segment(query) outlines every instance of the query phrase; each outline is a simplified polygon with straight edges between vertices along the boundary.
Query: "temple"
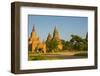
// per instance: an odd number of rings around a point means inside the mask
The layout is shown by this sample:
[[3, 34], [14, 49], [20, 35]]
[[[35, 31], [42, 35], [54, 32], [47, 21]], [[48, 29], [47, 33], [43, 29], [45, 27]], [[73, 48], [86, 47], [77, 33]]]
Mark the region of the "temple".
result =
[[58, 49], [61, 50], [62, 50], [62, 45], [59, 35], [59, 33], [56, 27], [55, 26], [53, 34], [53, 38], [52, 39], [57, 41], [58, 43]]
[[53, 37], [52, 37], [50, 33], [48, 33], [47, 40], [42, 42], [40, 41], [39, 37], [37, 37], [35, 30], [35, 29], [34, 25], [30, 36], [28, 40], [28, 50], [34, 52], [32, 53], [37, 52], [41, 52], [46, 53], [46, 43], [45, 42], [53, 40], [56, 40], [58, 43], [58, 49], [61, 50], [62, 50], [62, 46], [63, 47], [61, 43], [60, 36], [59, 38], [59, 33], [56, 27], [54, 28]]
[[41, 52], [46, 53], [46, 44], [45, 43], [40, 41], [39, 37], [37, 37], [35, 30], [35, 29], [34, 25], [31, 33], [31, 35], [28, 40], [28, 48], [30, 49], [27, 49], [33, 52], [33, 53], [36, 52]]

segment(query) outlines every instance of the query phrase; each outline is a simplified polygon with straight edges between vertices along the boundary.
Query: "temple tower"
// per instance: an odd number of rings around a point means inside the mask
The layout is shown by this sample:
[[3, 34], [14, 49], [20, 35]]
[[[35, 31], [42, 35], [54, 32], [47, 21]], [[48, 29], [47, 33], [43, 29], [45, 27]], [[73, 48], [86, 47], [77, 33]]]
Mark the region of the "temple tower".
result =
[[28, 45], [30, 49], [28, 50], [31, 50], [33, 53], [40, 49], [42, 49], [39, 51], [43, 50], [42, 51], [46, 50], [46, 45], [40, 41], [39, 37], [37, 37], [35, 30], [35, 29], [34, 25], [31, 33], [31, 37], [30, 35], [28, 42]]
[[53, 39], [57, 40], [58, 42], [60, 40], [59, 35], [59, 33], [56, 27], [57, 26], [55, 26], [53, 34]]
[[52, 38], [50, 33], [49, 32], [47, 38], [46, 42], [50, 41]]
[[51, 38], [57, 41], [58, 41], [58, 47], [61, 51], [62, 49], [62, 44], [60, 39], [58, 30], [57, 30], [56, 26], [55, 26], [53, 34], [53, 38]]

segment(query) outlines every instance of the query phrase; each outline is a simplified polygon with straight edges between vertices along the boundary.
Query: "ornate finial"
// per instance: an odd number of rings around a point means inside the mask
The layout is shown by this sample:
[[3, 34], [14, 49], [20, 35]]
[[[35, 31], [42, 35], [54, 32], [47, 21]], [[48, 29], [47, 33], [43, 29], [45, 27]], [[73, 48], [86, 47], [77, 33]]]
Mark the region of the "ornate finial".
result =
[[48, 38], [52, 39], [50, 38], [52, 38], [50, 33], [48, 33]]
[[52, 38], [50, 33], [48, 33], [47, 40], [48, 41], [50, 41]]
[[55, 25], [54, 32], [55, 33], [59, 32], [58, 31]]
[[34, 25], [32, 31], [35, 31], [35, 27]]
[[55, 26], [53, 34], [54, 36], [57, 32], [58, 33], [56, 26]]
[[56, 28], [56, 26], [55, 26], [53, 34], [53, 39], [59, 40], [59, 33]]
[[56, 31], [57, 30], [55, 25], [54, 31]]
[[51, 35], [52, 34], [48, 33], [48, 36], [51, 37]]

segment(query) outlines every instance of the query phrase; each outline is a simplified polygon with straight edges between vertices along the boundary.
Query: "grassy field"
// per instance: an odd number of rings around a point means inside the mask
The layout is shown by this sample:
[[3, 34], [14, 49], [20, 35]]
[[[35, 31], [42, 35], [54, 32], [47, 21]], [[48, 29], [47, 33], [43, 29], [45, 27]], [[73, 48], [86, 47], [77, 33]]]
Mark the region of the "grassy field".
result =
[[30, 50], [28, 53], [28, 59], [29, 61], [34, 60], [52, 60], [65, 59], [71, 59], [80, 58], [84, 58], [89, 57], [87, 55], [87, 51], [65, 51], [67, 50], [60, 52], [54, 52], [44, 53], [46, 54], [42, 53], [32, 53]]

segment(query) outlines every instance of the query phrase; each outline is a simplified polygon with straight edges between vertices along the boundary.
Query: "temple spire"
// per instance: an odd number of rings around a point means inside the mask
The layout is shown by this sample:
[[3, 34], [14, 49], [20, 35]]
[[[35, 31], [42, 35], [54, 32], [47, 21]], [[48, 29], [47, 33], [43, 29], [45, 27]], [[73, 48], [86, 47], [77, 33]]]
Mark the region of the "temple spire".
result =
[[35, 27], [34, 25], [32, 31], [35, 31]]
[[52, 38], [50, 33], [48, 33], [47, 41], [50, 41]]
[[58, 32], [56, 27], [55, 25], [54, 32], [54, 33]]

